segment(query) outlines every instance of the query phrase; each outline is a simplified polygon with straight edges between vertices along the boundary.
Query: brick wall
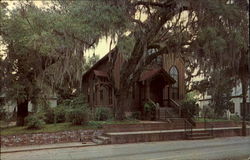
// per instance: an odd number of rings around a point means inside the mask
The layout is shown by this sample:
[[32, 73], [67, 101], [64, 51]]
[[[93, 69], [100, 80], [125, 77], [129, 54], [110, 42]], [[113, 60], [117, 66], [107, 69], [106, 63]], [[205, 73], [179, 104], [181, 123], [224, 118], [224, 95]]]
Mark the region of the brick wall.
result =
[[66, 131], [51, 133], [45, 133], [27, 134], [15, 135], [1, 136], [1, 146], [9, 147], [14, 146], [33, 145], [47, 144], [62, 143], [73, 142], [77, 142], [81, 141], [86, 142], [91, 141], [92, 137], [102, 134], [104, 132], [101, 130], [75, 130], [71, 131]]

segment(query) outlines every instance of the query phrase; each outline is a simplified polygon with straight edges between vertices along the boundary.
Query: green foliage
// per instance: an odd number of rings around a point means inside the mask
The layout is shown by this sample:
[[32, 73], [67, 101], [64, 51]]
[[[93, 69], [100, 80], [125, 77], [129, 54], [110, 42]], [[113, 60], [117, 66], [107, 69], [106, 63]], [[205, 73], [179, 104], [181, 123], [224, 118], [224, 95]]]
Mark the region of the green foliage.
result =
[[94, 119], [98, 121], [105, 121], [112, 118], [113, 117], [112, 114], [111, 109], [107, 107], [97, 107], [96, 109], [95, 107], [95, 112]]
[[209, 106], [203, 106], [203, 109], [201, 111], [201, 116], [207, 118], [214, 119], [216, 117], [214, 111], [214, 109]]
[[132, 112], [131, 116], [128, 118], [131, 119], [137, 120], [141, 119], [141, 112], [137, 111], [138, 112]]
[[247, 115], [246, 116], [246, 121], [250, 121], [250, 114], [249, 114]]
[[58, 106], [54, 108], [55, 120], [56, 123], [59, 123], [66, 122], [66, 115], [68, 110], [69, 109], [63, 106]]
[[147, 101], [144, 105], [144, 111], [147, 112], [154, 112], [156, 108], [156, 106], [155, 102], [154, 102], [151, 100]]
[[41, 110], [41, 114], [45, 115], [44, 116], [44, 121], [47, 123], [45, 124], [50, 124], [55, 122], [54, 119], [55, 121], [55, 116], [54, 109], [50, 107], [48, 107], [48, 108], [42, 111]]
[[[222, 117], [227, 109], [230, 109], [232, 106], [231, 97], [232, 89], [234, 85], [234, 82], [232, 78], [226, 75], [226, 73], [222, 71], [215, 70], [211, 75], [210, 82], [210, 86], [208, 89], [208, 93], [210, 93], [212, 99], [209, 105], [213, 108], [216, 116], [218, 117]], [[225, 78], [226, 77], [228, 78]]]
[[133, 36], [124, 36], [123, 38], [122, 36], [118, 42], [117, 46], [120, 52], [124, 54], [123, 55], [126, 59], [130, 57], [133, 50], [135, 44], [135, 40]]
[[29, 116], [25, 118], [26, 123], [27, 127], [27, 129], [41, 129], [45, 124], [45, 123], [43, 119], [44, 118], [43, 115], [39, 114], [32, 114], [34, 115], [29, 115]]
[[86, 71], [92, 67], [100, 58], [99, 55], [93, 54], [92, 56], [88, 56], [88, 58], [86, 58], [84, 66], [84, 70]]
[[89, 110], [86, 106], [78, 106], [80, 107], [76, 107], [69, 109], [70, 110], [66, 113], [66, 117], [67, 121], [71, 122], [74, 125], [81, 125], [86, 124], [86, 123], [88, 120], [90, 111]]
[[144, 105], [144, 115], [146, 119], [153, 120], [155, 119], [155, 116], [156, 108], [158, 104], [157, 104], [151, 100], [147, 101]]
[[197, 104], [198, 100], [199, 99], [194, 96], [198, 95], [194, 92], [191, 92], [187, 94], [186, 95], [185, 99], [181, 102], [182, 104], [182, 109], [192, 114], [193, 115], [198, 115], [199, 111], [199, 105]]
[[235, 121], [240, 121], [240, 116], [236, 114], [237, 115], [232, 115], [230, 116], [230, 120]]
[[0, 120], [5, 120], [7, 115], [7, 113], [4, 107], [2, 106], [0, 106]]

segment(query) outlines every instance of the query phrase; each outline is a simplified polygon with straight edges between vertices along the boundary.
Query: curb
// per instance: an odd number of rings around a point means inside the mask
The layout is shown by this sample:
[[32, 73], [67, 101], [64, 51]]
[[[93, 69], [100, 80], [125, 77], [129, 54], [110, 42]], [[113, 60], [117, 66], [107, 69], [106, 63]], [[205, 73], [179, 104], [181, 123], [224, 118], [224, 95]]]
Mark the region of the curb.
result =
[[18, 150], [2, 151], [0, 152], [1, 154], [8, 153], [22, 152], [35, 151], [44, 150], [53, 149], [68, 148], [75, 148], [86, 147], [93, 146], [97, 146], [97, 144], [96, 144], [92, 143], [94, 144], [90, 144], [76, 145], [68, 146], [52, 147], [37, 148], [31, 149], [33, 148], [29, 149], [22, 149]]

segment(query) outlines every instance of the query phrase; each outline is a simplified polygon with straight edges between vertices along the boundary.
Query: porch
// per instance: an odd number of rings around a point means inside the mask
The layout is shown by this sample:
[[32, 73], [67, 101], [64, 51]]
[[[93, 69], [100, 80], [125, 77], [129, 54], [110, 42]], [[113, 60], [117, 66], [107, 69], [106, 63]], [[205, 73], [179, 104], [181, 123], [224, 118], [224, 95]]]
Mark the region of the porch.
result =
[[158, 107], [156, 113], [156, 119], [159, 120], [164, 120], [168, 118], [180, 118], [181, 116], [181, 108], [178, 102], [180, 100], [178, 95], [176, 95], [180, 93], [171, 86], [175, 85], [176, 81], [176, 80], [169, 75], [163, 68], [157, 68], [159, 69], [154, 69], [143, 72], [141, 76], [139, 81], [140, 89], [140, 105], [143, 111], [143, 108], [144, 104], [150, 100], [151, 100], [156, 103]]

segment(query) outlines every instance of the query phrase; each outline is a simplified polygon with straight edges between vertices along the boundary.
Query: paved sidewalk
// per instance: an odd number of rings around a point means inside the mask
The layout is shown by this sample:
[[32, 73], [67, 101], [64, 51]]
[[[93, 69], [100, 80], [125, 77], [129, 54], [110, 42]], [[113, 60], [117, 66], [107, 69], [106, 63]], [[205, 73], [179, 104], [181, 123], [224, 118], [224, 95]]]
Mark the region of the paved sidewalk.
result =
[[[95, 146], [96, 144], [92, 142], [88, 142], [83, 144], [82, 142], [73, 142], [71, 143], [60, 143], [56, 144], [38, 145], [33, 145], [14, 147], [1, 147], [1, 153], [8, 153], [19, 152], [34, 151], [39, 150], [54, 149], [67, 148], [82, 147]], [[179, 129], [175, 130], [169, 130], [151, 131], [144, 131], [126, 132], [122, 132], [106, 133], [109, 135], [116, 135], [133, 134], [139, 134], [152, 133], [156, 133], [161, 132], [159, 133], [168, 132], [184, 132], [184, 129]], [[223, 128], [214, 128], [214, 130], [229, 129], [239, 129], [242, 127], [227, 127]], [[193, 129], [193, 131], [200, 131], [205, 129]], [[250, 128], [249, 126], [246, 128]]]
[[51, 150], [51, 149], [26, 152], [7, 153], [1, 154], [1, 160], [248, 160], [250, 157], [250, 137], [230, 137], [228, 138], [218, 138], [206, 140], [196, 140], [192, 141], [186, 140], [175, 141], [155, 142], [140, 143], [128, 144], [105, 145], [85, 147], [68, 148], [56, 149]]
[[[149, 134], [154, 133], [170, 133], [181, 132], [185, 132], [185, 129], [173, 129], [169, 130], [161, 130], [145, 131], [139, 131], [123, 132], [110, 132], [105, 134], [110, 135], [120, 135], [135, 134], [144, 134], [151, 133]], [[220, 128], [213, 128], [213, 130], [228, 130], [237, 129], [241, 129], [241, 127], [222, 127]], [[197, 129], [191, 129], [194, 131], [204, 131], [204, 128], [199, 128]], [[250, 128], [248, 125], [247, 128]]]
[[26, 146], [12, 147], [1, 147], [1, 153], [9, 153], [18, 152], [33, 151], [40, 150], [53, 149], [66, 148], [83, 147], [91, 146], [95, 146], [97, 144], [90, 142], [85, 143], [79, 142], [74, 142], [70, 143], [62, 143], [54, 144], [38, 145], [30, 145]]

